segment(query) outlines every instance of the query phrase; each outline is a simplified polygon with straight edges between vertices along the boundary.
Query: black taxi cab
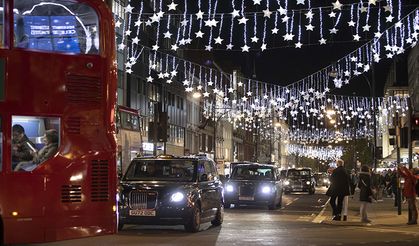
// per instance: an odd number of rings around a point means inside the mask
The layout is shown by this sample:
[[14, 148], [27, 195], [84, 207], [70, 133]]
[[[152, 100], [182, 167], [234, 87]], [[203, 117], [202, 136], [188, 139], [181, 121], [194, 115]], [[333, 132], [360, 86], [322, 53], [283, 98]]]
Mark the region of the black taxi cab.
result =
[[292, 168], [287, 170], [286, 178], [283, 183], [284, 185], [284, 191], [285, 193], [296, 192], [308, 192], [309, 194], [313, 194], [315, 193], [315, 189], [316, 183], [314, 176], [311, 169], [309, 168]]
[[224, 198], [225, 200], [225, 207], [229, 209], [232, 203], [236, 206], [245, 205], [267, 205], [270, 210], [273, 210], [281, 206], [282, 200], [282, 186], [279, 171], [275, 165], [248, 163], [246, 164], [238, 164], [233, 169], [231, 175], [225, 184]]
[[186, 231], [195, 232], [200, 230], [201, 223], [210, 222], [215, 226], [222, 225], [224, 213], [223, 198], [223, 187], [218, 175], [214, 161], [201, 157], [184, 157], [160, 156], [151, 158], [137, 158], [133, 159], [121, 180], [119, 189], [118, 208], [118, 228], [122, 231], [124, 224], [157, 225], [184, 225]]

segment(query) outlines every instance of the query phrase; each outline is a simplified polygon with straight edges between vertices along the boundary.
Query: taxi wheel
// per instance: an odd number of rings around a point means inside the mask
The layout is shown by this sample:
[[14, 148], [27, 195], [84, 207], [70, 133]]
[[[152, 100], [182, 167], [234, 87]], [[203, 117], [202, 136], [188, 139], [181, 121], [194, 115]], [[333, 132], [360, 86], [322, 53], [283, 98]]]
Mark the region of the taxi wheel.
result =
[[184, 226], [186, 231], [191, 232], [198, 232], [200, 228], [201, 220], [201, 215], [199, 203], [193, 207], [193, 208], [191, 216], [189, 219], [189, 221]]
[[224, 213], [224, 207], [222, 203], [220, 203], [220, 205], [218, 206], [220, 206], [217, 210], [217, 212], [214, 220], [211, 221], [211, 224], [215, 226], [219, 226], [223, 223]]

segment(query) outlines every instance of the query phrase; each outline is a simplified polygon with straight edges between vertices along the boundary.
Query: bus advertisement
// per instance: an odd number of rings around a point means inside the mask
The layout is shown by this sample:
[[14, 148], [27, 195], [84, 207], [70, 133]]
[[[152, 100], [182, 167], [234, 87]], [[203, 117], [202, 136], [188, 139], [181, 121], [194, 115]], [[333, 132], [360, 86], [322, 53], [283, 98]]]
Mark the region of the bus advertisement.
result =
[[0, 0], [0, 244], [39, 243], [115, 233], [117, 226], [116, 192], [117, 188], [116, 157], [117, 153], [115, 113], [117, 78], [115, 37], [112, 13], [104, 1], [92, 0], [20, 0], [8, 1]]

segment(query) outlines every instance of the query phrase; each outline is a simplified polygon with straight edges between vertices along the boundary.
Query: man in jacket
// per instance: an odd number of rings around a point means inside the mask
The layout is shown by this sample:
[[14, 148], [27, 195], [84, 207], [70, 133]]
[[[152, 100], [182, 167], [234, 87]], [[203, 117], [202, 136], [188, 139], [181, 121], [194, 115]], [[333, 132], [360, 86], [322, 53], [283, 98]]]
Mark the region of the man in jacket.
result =
[[[326, 194], [330, 197], [330, 204], [333, 210], [333, 220], [341, 220], [341, 216], [344, 197], [350, 195], [350, 177], [344, 168], [344, 161], [340, 159], [336, 161], [337, 167], [333, 172], [330, 178], [331, 184]], [[337, 199], [337, 204], [335, 203]]]

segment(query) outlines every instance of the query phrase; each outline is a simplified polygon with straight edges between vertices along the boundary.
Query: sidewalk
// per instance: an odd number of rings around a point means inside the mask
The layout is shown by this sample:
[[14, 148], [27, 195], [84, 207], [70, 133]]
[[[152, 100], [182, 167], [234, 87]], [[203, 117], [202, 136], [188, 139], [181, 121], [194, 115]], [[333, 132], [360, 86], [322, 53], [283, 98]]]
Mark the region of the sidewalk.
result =
[[373, 222], [366, 224], [368, 223], [361, 223], [360, 221], [361, 219], [359, 213], [360, 204], [359, 199], [359, 194], [357, 191], [353, 197], [349, 197], [348, 216], [348, 221], [332, 221], [332, 210], [330, 205], [327, 201], [323, 210], [316, 218], [313, 222], [318, 223], [335, 225], [350, 226], [361, 226], [398, 227], [408, 227], [415, 228], [416, 231], [419, 231], [419, 226], [413, 225], [408, 226], [406, 224], [408, 220], [407, 218], [408, 214], [407, 203], [402, 203], [402, 215], [398, 215], [397, 211], [397, 207], [394, 207], [394, 199], [384, 197], [382, 201], [374, 202], [370, 203], [368, 209], [368, 218]]

